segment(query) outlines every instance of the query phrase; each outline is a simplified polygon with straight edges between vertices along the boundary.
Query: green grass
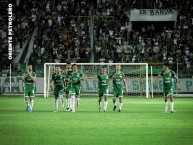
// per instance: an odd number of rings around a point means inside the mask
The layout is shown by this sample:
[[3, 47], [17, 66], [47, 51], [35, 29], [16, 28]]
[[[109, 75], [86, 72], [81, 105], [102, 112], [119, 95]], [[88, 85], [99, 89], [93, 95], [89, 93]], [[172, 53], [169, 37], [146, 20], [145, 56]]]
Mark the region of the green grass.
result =
[[54, 99], [52, 98], [35, 97], [34, 109], [32, 113], [28, 112], [25, 112], [25, 104], [22, 96], [0, 96], [0, 145], [56, 145], [60, 144], [71, 145], [172, 145], [193, 145], [193, 98], [175, 98], [175, 113], [164, 113], [163, 98], [146, 99], [144, 98], [124, 98], [123, 108], [122, 112], [112, 112], [113, 105], [110, 97], [107, 112], [98, 112], [97, 98], [81, 98], [80, 106], [75, 113], [66, 112], [62, 112], [60, 107], [59, 112], [55, 113], [53, 112], [54, 108]]

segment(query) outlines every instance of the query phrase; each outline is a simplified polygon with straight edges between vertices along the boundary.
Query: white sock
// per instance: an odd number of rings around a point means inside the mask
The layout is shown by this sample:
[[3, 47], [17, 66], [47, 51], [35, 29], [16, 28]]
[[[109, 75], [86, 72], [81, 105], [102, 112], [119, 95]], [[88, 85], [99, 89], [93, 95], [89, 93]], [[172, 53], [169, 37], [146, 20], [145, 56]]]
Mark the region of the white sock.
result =
[[58, 99], [55, 99], [55, 110], [58, 110]]
[[70, 107], [73, 111], [75, 109], [74, 105], [75, 107], [75, 95], [72, 95], [71, 98], [71, 107]]
[[124, 103], [119, 103], [119, 108], [121, 111], [122, 108], [122, 104]]
[[170, 102], [170, 105], [171, 111], [174, 111], [174, 102]]
[[73, 109], [73, 97], [71, 95], [70, 100], [70, 109], [74, 110]]
[[31, 100], [30, 103], [30, 108], [32, 111], [33, 108], [34, 100]]
[[71, 96], [73, 97], [73, 110], [75, 110], [75, 106], [76, 98], [75, 96]]
[[80, 98], [78, 97], [76, 97], [76, 100], [79, 105]]
[[26, 105], [29, 106], [28, 100], [24, 100]]
[[70, 108], [70, 101], [68, 97], [66, 100], [66, 108]]
[[70, 107], [68, 108], [72, 109], [72, 104], [73, 106], [72, 99], [72, 95], [69, 99], [69, 103], [70, 101], [69, 105]]
[[63, 95], [60, 95], [61, 103], [62, 109], [64, 109], [64, 99]]
[[104, 110], [106, 110], [108, 103], [108, 101], [104, 101]]
[[101, 101], [97, 103], [99, 103], [99, 107], [101, 107], [101, 102]]
[[70, 107], [68, 105], [68, 98], [66, 98], [66, 108]]
[[68, 108], [72, 107], [71, 106], [71, 98], [69, 96], [68, 101]]
[[169, 111], [168, 110], [168, 102], [165, 102], [165, 112]]

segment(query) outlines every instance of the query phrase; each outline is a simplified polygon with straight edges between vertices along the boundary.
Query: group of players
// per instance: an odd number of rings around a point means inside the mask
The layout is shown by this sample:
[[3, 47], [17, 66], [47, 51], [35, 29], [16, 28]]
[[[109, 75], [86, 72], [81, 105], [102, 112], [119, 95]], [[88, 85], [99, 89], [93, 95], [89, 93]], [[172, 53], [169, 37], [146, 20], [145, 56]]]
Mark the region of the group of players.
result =
[[[81, 90], [81, 80], [98, 78], [98, 94], [99, 98], [98, 103], [98, 108], [100, 112], [102, 109], [102, 99], [104, 96], [104, 112], [106, 112], [108, 103], [109, 87], [110, 80], [112, 80], [113, 86], [113, 105], [114, 103], [113, 111], [115, 111], [117, 107], [117, 98], [119, 98], [119, 107], [118, 112], [121, 112], [122, 108], [122, 101], [124, 89], [125, 87], [125, 91], [128, 92], [128, 89], [124, 73], [121, 70], [121, 65], [116, 65], [116, 70], [112, 74], [108, 74], [106, 66], [102, 66], [100, 74], [93, 76], [85, 76], [78, 68], [76, 64], [70, 65], [72, 64], [68, 63], [65, 70], [62, 70], [59, 65], [55, 67], [55, 71], [52, 75], [49, 84], [50, 88], [54, 90], [55, 106], [55, 111], [53, 112], [58, 112], [58, 99], [61, 99], [62, 110], [64, 111], [64, 94], [66, 97], [66, 110], [70, 112], [75, 112], [75, 102], [77, 107], [79, 107], [79, 103]], [[175, 78], [177, 83], [177, 78], [174, 71], [169, 69], [169, 64], [167, 63], [163, 65], [163, 71], [159, 74], [157, 78], [159, 77], [163, 77], [163, 90], [165, 106], [165, 112], [167, 112], [168, 108], [167, 100], [170, 96], [170, 102], [171, 114], [174, 110], [173, 91], [173, 84], [174, 86], [173, 78]], [[33, 109], [35, 84], [36, 74], [32, 70], [32, 65], [28, 65], [28, 68], [23, 77], [24, 85], [24, 95], [26, 106], [26, 111], [32, 112]], [[158, 78], [155, 82], [157, 83]], [[28, 103], [28, 98], [30, 100]]]
[[66, 96], [66, 103], [67, 111], [74, 112], [75, 112], [75, 103], [76, 101], [76, 106], [79, 107], [79, 103], [81, 88], [81, 80], [98, 78], [98, 85], [99, 107], [99, 111], [101, 111], [101, 105], [103, 95], [104, 97], [104, 112], [106, 112], [108, 102], [107, 99], [109, 92], [109, 86], [110, 78], [114, 79], [113, 80], [113, 89], [114, 87], [113, 96], [113, 100], [114, 106], [113, 110], [115, 111], [117, 106], [116, 98], [119, 98], [119, 112], [121, 111], [122, 107], [123, 89], [125, 88], [127, 92], [127, 87], [126, 83], [125, 76], [121, 71], [121, 66], [119, 65], [116, 66], [116, 70], [113, 74], [109, 75], [107, 72], [107, 69], [104, 65], [101, 69], [101, 73], [99, 75], [95, 76], [86, 76], [79, 70], [78, 69], [76, 64], [70, 65], [72, 64], [67, 64], [66, 66], [66, 70], [62, 71], [60, 67], [61, 66], [56, 66], [56, 70], [54, 74], [52, 76], [50, 82], [50, 87], [52, 88], [53, 83], [54, 84], [54, 88], [55, 106], [55, 112], [58, 112], [58, 98], [61, 98], [62, 110], [64, 110], [64, 93]]
[[[50, 87], [54, 90], [55, 104], [55, 112], [58, 112], [58, 99], [60, 96], [62, 107], [63, 112], [64, 110], [64, 93], [66, 96], [66, 103], [67, 111], [75, 112], [75, 98], [77, 102], [77, 108], [79, 105], [79, 100], [81, 88], [81, 79], [85, 79], [84, 74], [80, 71], [77, 69], [77, 65], [75, 64], [74, 63], [71, 67], [71, 64], [67, 64], [66, 67], [66, 69], [62, 71], [60, 67], [61, 66], [56, 66], [56, 70], [54, 74], [52, 74], [52, 76], [50, 80]], [[52, 88], [52, 85], [54, 85], [54, 88]]]

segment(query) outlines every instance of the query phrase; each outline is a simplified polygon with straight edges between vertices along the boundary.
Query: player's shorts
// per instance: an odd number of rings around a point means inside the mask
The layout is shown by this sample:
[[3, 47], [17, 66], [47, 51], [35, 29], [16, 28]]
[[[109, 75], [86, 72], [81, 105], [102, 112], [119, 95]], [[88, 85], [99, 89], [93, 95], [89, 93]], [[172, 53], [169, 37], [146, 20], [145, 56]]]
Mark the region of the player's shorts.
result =
[[81, 90], [79, 89], [75, 89], [75, 95], [79, 97], [80, 97]]
[[35, 89], [25, 89], [24, 87], [24, 96], [27, 97], [34, 97], [34, 95]]
[[173, 88], [163, 88], [163, 93], [164, 97], [166, 97], [170, 95], [173, 95]]
[[79, 97], [80, 97], [81, 89], [81, 88], [78, 84], [77, 86], [73, 86], [74, 92], [75, 90], [75, 95]]
[[113, 90], [113, 98], [123, 97], [123, 90]]
[[55, 99], [57, 97], [59, 97], [59, 95], [63, 95], [64, 93], [63, 89], [64, 90], [63, 86], [55, 86], [54, 91], [54, 95]]
[[76, 94], [75, 89], [71, 87], [72, 88], [66, 88], [66, 95]]
[[100, 97], [104, 96], [108, 96], [109, 92], [109, 91], [108, 87], [103, 87], [105, 88], [99, 88], [98, 91], [98, 96]]
[[24, 85], [23, 90], [25, 98], [26, 97], [34, 97], [35, 91], [35, 86], [32, 84], [27, 84], [29, 85]]

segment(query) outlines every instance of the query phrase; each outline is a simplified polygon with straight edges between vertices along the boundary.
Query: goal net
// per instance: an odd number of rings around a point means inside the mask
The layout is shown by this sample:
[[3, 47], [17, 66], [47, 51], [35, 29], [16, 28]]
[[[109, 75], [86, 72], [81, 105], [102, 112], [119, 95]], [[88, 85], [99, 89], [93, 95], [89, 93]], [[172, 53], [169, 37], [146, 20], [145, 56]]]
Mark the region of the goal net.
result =
[[[148, 79], [148, 64], [146, 63], [76, 63], [78, 67], [78, 70], [82, 71], [85, 76], [92, 76], [97, 75], [101, 73], [101, 68], [106, 65], [107, 71], [110, 74], [114, 72], [115, 72], [116, 65], [121, 65], [121, 71], [125, 74], [126, 78], [127, 88], [128, 86], [128, 92], [124, 92], [124, 96], [133, 97], [138, 97], [142, 96], [148, 98], [149, 94]], [[66, 63], [45, 63], [44, 66], [44, 97], [48, 97], [52, 95], [54, 91], [50, 89], [49, 83], [51, 76], [55, 71], [55, 66], [60, 66], [63, 71], [66, 67]], [[99, 79], [96, 78], [92, 79], [86, 79], [81, 81], [81, 96], [87, 96], [89, 97], [98, 96], [98, 80]], [[112, 96], [112, 80], [110, 80], [109, 91], [109, 96]]]

